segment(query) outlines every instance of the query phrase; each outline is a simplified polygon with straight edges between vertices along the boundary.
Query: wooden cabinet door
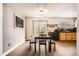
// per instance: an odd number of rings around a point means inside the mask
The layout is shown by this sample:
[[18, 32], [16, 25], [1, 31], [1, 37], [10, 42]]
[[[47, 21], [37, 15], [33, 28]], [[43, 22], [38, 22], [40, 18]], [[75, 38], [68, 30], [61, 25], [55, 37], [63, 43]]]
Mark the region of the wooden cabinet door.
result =
[[66, 33], [60, 33], [60, 40], [66, 40]]
[[76, 40], [76, 33], [72, 33], [72, 40]]
[[71, 40], [72, 38], [71, 39], [72, 34], [71, 36], [72, 33], [67, 33], [67, 40]]
[[67, 40], [72, 40], [70, 41], [75, 40], [76, 40], [76, 33], [72, 32], [62, 32], [60, 33], [59, 34], [59, 38], [61, 41], [64, 40], [62, 41]]

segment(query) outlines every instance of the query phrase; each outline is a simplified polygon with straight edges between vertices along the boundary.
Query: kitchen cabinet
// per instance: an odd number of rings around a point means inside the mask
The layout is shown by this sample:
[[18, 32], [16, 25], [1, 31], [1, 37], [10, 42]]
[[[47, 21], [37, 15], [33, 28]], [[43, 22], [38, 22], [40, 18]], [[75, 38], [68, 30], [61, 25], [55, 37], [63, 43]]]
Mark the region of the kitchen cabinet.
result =
[[76, 32], [60, 32], [59, 35], [59, 40], [62, 40], [60, 41], [64, 40], [68, 41], [69, 40], [76, 40]]

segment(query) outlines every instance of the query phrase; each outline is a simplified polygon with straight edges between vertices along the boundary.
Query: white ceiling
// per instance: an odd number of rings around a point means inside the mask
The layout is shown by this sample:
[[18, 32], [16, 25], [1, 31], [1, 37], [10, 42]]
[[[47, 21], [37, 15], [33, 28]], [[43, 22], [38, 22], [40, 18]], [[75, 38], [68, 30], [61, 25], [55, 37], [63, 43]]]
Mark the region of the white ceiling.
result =
[[[11, 3], [10, 5], [11, 5], [12, 8], [15, 8], [17, 11], [26, 16], [26, 17], [42, 17], [37, 13], [39, 9], [42, 8], [45, 10], [45, 15], [44, 16], [46, 16], [46, 17], [76, 17], [76, 14], [77, 14], [77, 10], [76, 10], [76, 4], [73, 3]], [[43, 16], [43, 15], [42, 15]]]

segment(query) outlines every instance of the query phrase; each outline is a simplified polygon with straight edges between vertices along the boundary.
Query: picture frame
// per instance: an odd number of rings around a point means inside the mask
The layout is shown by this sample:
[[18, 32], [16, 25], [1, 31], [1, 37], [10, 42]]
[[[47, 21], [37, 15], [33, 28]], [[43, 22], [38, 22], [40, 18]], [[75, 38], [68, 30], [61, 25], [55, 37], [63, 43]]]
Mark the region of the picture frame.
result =
[[13, 26], [15, 29], [16, 27], [19, 28], [24, 28], [24, 23], [23, 19], [18, 16], [17, 17], [14, 13], [13, 17], [14, 15]]
[[15, 16], [16, 18], [16, 27], [23, 28], [24, 27], [23, 23], [24, 23], [22, 18], [21, 18], [17, 16]]

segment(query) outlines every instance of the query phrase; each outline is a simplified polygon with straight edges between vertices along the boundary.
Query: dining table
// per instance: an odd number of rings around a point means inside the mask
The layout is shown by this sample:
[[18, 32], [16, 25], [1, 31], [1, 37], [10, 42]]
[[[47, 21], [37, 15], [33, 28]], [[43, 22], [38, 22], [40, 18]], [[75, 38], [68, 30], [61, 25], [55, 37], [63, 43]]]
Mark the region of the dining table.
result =
[[[42, 37], [38, 36], [40, 37], [35, 37], [35, 43], [37, 40], [44, 39], [49, 41], [48, 51], [51, 52], [51, 43], [53, 43], [55, 44], [54, 40], [53, 42], [52, 42], [52, 38], [48, 36]], [[36, 51], [36, 42], [35, 44], [35, 53]], [[55, 50], [55, 45], [54, 48]]]

